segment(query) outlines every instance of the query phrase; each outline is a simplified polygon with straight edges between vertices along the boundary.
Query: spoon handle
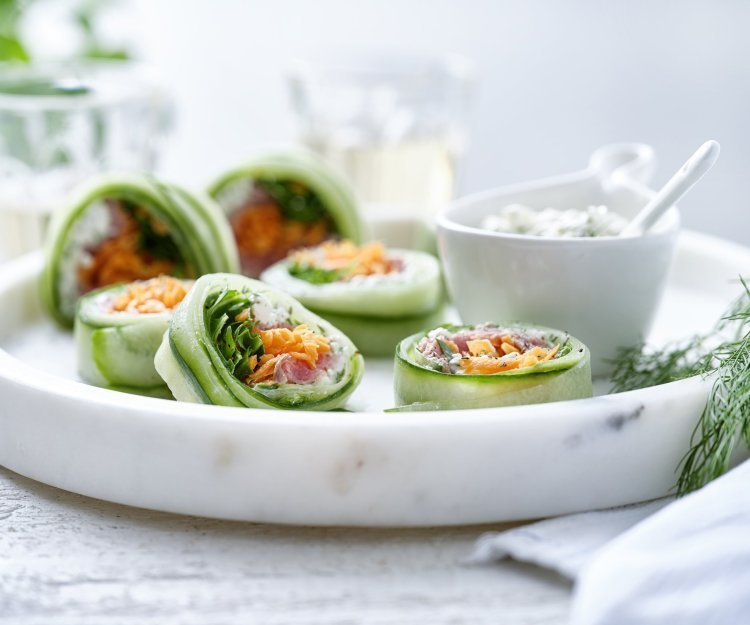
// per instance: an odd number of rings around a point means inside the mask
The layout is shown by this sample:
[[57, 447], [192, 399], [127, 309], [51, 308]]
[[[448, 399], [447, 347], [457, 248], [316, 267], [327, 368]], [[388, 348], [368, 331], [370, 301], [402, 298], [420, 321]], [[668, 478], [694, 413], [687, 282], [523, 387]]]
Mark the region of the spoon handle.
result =
[[709, 140], [703, 144], [639, 212], [622, 231], [621, 236], [637, 236], [645, 233], [657, 222], [659, 218], [700, 180], [711, 168], [719, 156], [720, 146], [716, 140]]

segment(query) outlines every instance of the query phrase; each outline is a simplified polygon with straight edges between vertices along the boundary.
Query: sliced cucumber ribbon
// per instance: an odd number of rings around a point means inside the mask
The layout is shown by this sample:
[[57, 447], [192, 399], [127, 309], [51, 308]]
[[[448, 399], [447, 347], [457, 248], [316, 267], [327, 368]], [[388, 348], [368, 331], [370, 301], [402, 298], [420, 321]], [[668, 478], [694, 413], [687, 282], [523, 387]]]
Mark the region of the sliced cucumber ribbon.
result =
[[397, 249], [389, 249], [388, 256], [402, 261], [404, 270], [382, 275], [358, 277], [348, 281], [337, 281], [324, 284], [313, 284], [290, 274], [292, 260], [288, 258], [269, 267], [261, 276], [262, 280], [293, 295], [304, 305], [318, 312], [367, 317], [388, 318], [401, 318], [427, 314], [437, 309], [442, 302], [442, 289], [439, 264], [434, 256], [421, 252]]
[[[156, 369], [177, 400], [232, 406], [310, 410], [330, 410], [342, 407], [361, 380], [364, 367], [363, 359], [352, 342], [332, 325], [308, 310], [292, 297], [261, 282], [242, 276], [226, 274], [214, 274], [200, 278], [175, 313], [163, 338], [155, 359]], [[282, 325], [298, 326], [304, 324], [329, 340], [338, 362], [335, 372], [318, 382], [302, 384], [267, 382], [248, 384], [234, 376], [236, 363], [228, 359], [228, 353], [219, 343], [227, 319], [226, 311], [214, 306], [223, 293], [240, 292], [252, 303], [249, 309], [254, 316], [256, 309], [270, 305], [274, 315], [283, 314]]]
[[[131, 284], [120, 284], [90, 292], [79, 300], [74, 331], [79, 375], [88, 383], [102, 387], [163, 396], [169, 394], [154, 365], [154, 357], [168, 327], [172, 312], [168, 310], [156, 313], [118, 312], [112, 309], [112, 302], [129, 288]], [[185, 287], [189, 288], [190, 284], [186, 282]]]
[[438, 261], [434, 256], [421, 252], [389, 248], [387, 257], [401, 261], [402, 269], [389, 274], [359, 277], [346, 281], [336, 281], [323, 284], [314, 284], [291, 274], [292, 259], [288, 258], [269, 267], [261, 276], [263, 281], [292, 295], [304, 305], [319, 314], [347, 334], [364, 355], [377, 357], [392, 356], [399, 341], [413, 333], [444, 321], [441, 275]]
[[[196, 277], [206, 273], [239, 270], [239, 260], [232, 232], [220, 209], [208, 196], [190, 193], [175, 185], [160, 182], [148, 175], [119, 174], [98, 177], [76, 193], [70, 202], [56, 213], [50, 226], [45, 249], [46, 262], [41, 278], [41, 291], [43, 303], [51, 315], [62, 325], [71, 326], [74, 319], [77, 299], [81, 295], [76, 272], [81, 258], [90, 252], [84, 242], [89, 233], [84, 230], [92, 226], [86, 221], [97, 217], [90, 212], [104, 209], [99, 203], [109, 200], [129, 201], [166, 226], [168, 235], [179, 255], [179, 260], [189, 269], [187, 277]], [[99, 233], [101, 242], [109, 237], [111, 233], [104, 231]]]
[[360, 244], [364, 238], [364, 226], [356, 199], [348, 183], [326, 162], [312, 153], [299, 149], [279, 151], [259, 155], [222, 174], [208, 188], [208, 192], [218, 203], [226, 214], [230, 214], [243, 205], [252, 189], [252, 184], [267, 181], [278, 182], [282, 181], [299, 183], [317, 196], [330, 219], [333, 230], [331, 236], [349, 239]]
[[[560, 331], [544, 327], [518, 324], [499, 325], [504, 328], [541, 333], [552, 343], [566, 345], [564, 353], [556, 358], [528, 367], [495, 374], [478, 374], [446, 373], [434, 369], [416, 348], [418, 344], [428, 333], [420, 332], [402, 340], [396, 349], [394, 379], [394, 393], [398, 409], [411, 410], [442, 410], [491, 407], [530, 404], [591, 397], [592, 387], [589, 350], [584, 344]], [[447, 326], [450, 331], [469, 330], [474, 326]]]

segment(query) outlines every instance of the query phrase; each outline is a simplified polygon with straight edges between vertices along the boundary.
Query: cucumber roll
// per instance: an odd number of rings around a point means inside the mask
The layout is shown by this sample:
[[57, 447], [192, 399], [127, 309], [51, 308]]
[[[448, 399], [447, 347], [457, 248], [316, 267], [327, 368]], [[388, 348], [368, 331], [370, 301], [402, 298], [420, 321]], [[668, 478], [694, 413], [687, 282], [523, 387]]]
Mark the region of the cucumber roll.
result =
[[77, 194], [69, 204], [55, 215], [51, 225], [46, 248], [46, 261], [41, 281], [43, 302], [54, 318], [63, 325], [72, 326], [78, 298], [85, 293], [112, 284], [152, 278], [163, 274], [183, 278], [194, 278], [207, 273], [238, 270], [239, 263], [232, 233], [218, 206], [208, 196], [194, 195], [174, 185], [162, 183], [147, 175], [109, 175], [98, 178]]
[[392, 356], [399, 341], [407, 336], [425, 328], [433, 327], [443, 321], [443, 296], [439, 264], [435, 257], [422, 252], [385, 248], [381, 243], [371, 243], [361, 246], [346, 240], [326, 242], [316, 247], [298, 250], [263, 273], [262, 280], [289, 293], [310, 309], [325, 318], [348, 335], [362, 353], [368, 356]]
[[290, 296], [258, 281], [238, 275], [214, 274], [200, 278], [174, 314], [155, 359], [155, 367], [177, 400], [229, 406], [307, 410], [327, 410], [340, 408], [361, 381], [364, 365], [362, 357], [349, 339], [333, 326], [305, 308]]
[[148, 280], [107, 287], [88, 293], [79, 300], [75, 323], [75, 337], [79, 376], [88, 383], [98, 386], [143, 394], [172, 397], [154, 366], [154, 357], [168, 327], [174, 308], [182, 302], [193, 282], [164, 276]]
[[413, 335], [403, 340], [396, 350], [394, 385], [396, 401], [400, 408], [416, 410], [476, 408], [529, 404], [590, 397], [592, 392], [589, 350], [584, 344], [563, 332], [543, 327], [514, 324], [502, 325], [487, 323], [474, 326], [446, 326]]
[[332, 238], [345, 238], [360, 242], [363, 237], [363, 227], [354, 195], [347, 183], [325, 162], [311, 153], [296, 150], [263, 155], [229, 171], [217, 179], [209, 188], [209, 192], [223, 209], [232, 227], [240, 254], [242, 271], [247, 276], [258, 277], [265, 268], [287, 256], [290, 251], [302, 247], [313, 246]]

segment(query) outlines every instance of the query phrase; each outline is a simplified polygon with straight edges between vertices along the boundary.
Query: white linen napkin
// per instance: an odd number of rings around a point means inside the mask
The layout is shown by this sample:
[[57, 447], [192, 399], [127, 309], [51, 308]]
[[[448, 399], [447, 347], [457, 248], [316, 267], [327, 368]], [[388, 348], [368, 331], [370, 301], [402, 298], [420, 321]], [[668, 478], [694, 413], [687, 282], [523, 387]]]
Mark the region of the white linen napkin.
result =
[[478, 539], [470, 561], [480, 563], [509, 558], [538, 565], [555, 571], [573, 581], [595, 553], [613, 539], [669, 503], [672, 499], [661, 499], [655, 501], [599, 511], [588, 512], [553, 518], [502, 532], [484, 534]]
[[578, 625], [661, 625], [668, 622], [683, 625], [742, 625], [750, 623], [750, 460], [690, 496], [673, 501], [663, 500], [642, 505], [562, 517], [479, 538], [473, 558], [476, 562], [511, 557], [555, 570], [575, 581], [571, 624]]

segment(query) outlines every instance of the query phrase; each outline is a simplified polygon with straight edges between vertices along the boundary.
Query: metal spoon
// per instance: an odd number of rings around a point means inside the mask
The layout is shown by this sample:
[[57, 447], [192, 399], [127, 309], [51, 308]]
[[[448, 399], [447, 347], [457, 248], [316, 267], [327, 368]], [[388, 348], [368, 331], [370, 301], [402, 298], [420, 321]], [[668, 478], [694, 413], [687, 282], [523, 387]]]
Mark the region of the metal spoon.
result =
[[691, 189], [710, 169], [718, 158], [720, 151], [720, 144], [714, 140], [709, 140], [700, 147], [675, 174], [638, 213], [621, 232], [620, 236], [638, 236], [646, 233], [659, 219], [662, 215]]

